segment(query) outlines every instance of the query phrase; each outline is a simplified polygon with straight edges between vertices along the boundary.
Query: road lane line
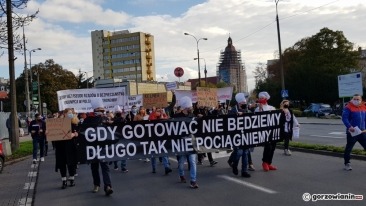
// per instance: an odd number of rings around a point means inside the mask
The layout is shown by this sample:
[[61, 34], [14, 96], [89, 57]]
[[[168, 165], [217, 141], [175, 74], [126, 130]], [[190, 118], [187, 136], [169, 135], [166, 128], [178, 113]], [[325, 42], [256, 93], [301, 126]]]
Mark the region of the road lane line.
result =
[[236, 178], [230, 177], [226, 175], [218, 175], [218, 177], [225, 179], [229, 181], [237, 183], [254, 189], [270, 194], [273, 194], [278, 193], [276, 191], [263, 187], [250, 183], [246, 182], [242, 180], [240, 180]]

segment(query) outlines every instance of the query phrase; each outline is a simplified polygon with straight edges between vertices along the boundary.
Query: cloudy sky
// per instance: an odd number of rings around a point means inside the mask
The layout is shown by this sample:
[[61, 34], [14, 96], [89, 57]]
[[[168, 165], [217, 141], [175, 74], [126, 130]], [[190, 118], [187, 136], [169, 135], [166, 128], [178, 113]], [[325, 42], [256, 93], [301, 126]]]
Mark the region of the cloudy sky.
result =
[[[186, 71], [181, 81], [198, 77], [197, 61], [193, 60], [197, 55], [195, 38], [182, 34], [186, 32], [200, 38], [208, 38], [208, 40], [199, 42], [200, 57], [206, 60], [201, 62], [201, 69], [206, 62], [209, 77], [215, 75], [220, 53], [227, 45], [227, 40], [230, 35], [236, 49], [241, 51], [247, 74], [249, 90], [254, 88], [253, 71], [259, 62], [263, 63], [278, 56], [278, 47], [276, 23], [276, 5], [274, 0], [31, 0], [25, 10], [17, 11], [24, 14], [32, 14], [39, 9], [38, 18], [25, 28], [28, 49], [43, 48], [32, 54], [32, 64], [43, 62], [48, 59], [52, 59], [66, 69], [77, 73], [80, 69], [92, 76], [91, 30], [104, 30], [115, 31], [127, 29], [131, 32], [142, 32], [151, 33], [155, 38], [155, 52], [157, 77], [157, 81], [178, 81], [173, 72], [176, 67], [181, 67]], [[364, 0], [281, 0], [278, 4], [282, 46], [282, 50], [291, 46], [302, 38], [314, 35], [322, 28], [326, 27], [330, 29], [343, 31], [347, 39], [355, 44], [355, 49], [359, 47], [366, 48], [366, 4]], [[0, 77], [9, 78], [7, 55], [7, 50], [0, 60]], [[20, 75], [24, 67], [24, 57], [20, 54], [16, 54], [16, 78]], [[201, 77], [205, 76], [202, 68]]]

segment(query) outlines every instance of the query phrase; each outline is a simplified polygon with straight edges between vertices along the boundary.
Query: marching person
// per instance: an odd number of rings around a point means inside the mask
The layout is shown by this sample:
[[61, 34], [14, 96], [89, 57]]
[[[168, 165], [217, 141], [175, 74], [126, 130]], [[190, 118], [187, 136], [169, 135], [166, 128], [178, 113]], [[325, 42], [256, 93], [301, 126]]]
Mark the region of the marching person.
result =
[[[99, 191], [100, 186], [101, 182], [100, 178], [99, 165], [100, 167], [102, 172], [102, 176], [103, 178], [105, 195], [108, 196], [112, 194], [113, 192], [108, 162], [107, 162], [103, 160], [95, 159], [90, 162], [90, 163], [93, 180], [94, 187], [93, 192], [96, 193]], [[83, 123], [83, 127], [95, 127], [105, 125], [107, 121], [106, 117], [104, 115], [105, 109], [103, 106], [99, 105], [98, 106], [94, 106], [94, 115], [90, 115], [85, 119]]]
[[[194, 189], [198, 189], [197, 178], [197, 177], [196, 154], [194, 153], [187, 153], [189, 154], [178, 155], [178, 165], [180, 180], [180, 182], [185, 183], [186, 183], [186, 181], [184, 171], [184, 164], [187, 158], [189, 163], [190, 177], [190, 187]], [[182, 111], [179, 113], [175, 114], [174, 118], [185, 117], [191, 117], [195, 115], [193, 115], [192, 106], [192, 101], [189, 97], [185, 96], [180, 99], [180, 104]]]
[[[263, 155], [262, 162], [263, 160], [262, 167], [264, 171], [274, 170], [277, 170], [277, 166], [276, 168], [273, 164], [272, 166], [272, 161], [274, 153], [276, 146], [276, 142], [274, 141], [272, 142], [266, 142], [264, 145]], [[263, 91], [258, 94], [258, 105], [254, 112], [258, 112], [275, 110], [275, 108], [267, 103], [270, 98], [270, 96], [267, 92]]]
[[[163, 108], [157, 108], [149, 115], [148, 120], [164, 120], [168, 119], [168, 115], [165, 113]], [[171, 170], [170, 165], [169, 159], [167, 155], [160, 157], [162, 158], [162, 162], [164, 166], [165, 170], [165, 175], [167, 175], [172, 172], [172, 168]], [[155, 157], [151, 157], [152, 173], [156, 173], [156, 159]]]
[[[248, 172], [248, 157], [249, 149], [245, 148], [246, 149], [235, 147], [234, 148], [234, 149], [230, 156], [229, 161], [227, 162], [232, 162], [232, 164], [231, 164], [234, 175], [238, 175], [238, 167], [237, 169], [239, 162], [241, 156], [242, 159], [242, 163], [241, 176], [246, 178], [250, 178], [251, 176]], [[242, 116], [246, 114], [244, 113], [248, 113], [246, 106], [246, 101], [245, 94], [243, 93], [237, 93], [235, 97], [237, 104], [238, 105], [234, 106], [230, 112], [232, 114], [236, 114], [240, 116]]]
[[299, 124], [297, 119], [293, 113], [291, 109], [289, 109], [289, 103], [291, 103], [287, 100], [283, 100], [280, 104], [281, 114], [280, 119], [280, 123], [281, 127], [280, 132], [281, 137], [283, 137], [284, 141], [284, 154], [287, 156], [291, 156], [291, 152], [289, 149], [289, 141], [292, 140], [293, 132], [293, 127], [299, 127]]
[[78, 132], [79, 120], [71, 108], [69, 108], [64, 110], [65, 118], [71, 119], [71, 129], [70, 133], [71, 135], [71, 139], [58, 141], [54, 141], [56, 163], [55, 167], [56, 173], [59, 169], [61, 177], [62, 183], [61, 189], [66, 189], [67, 185], [67, 170], [69, 174], [69, 186], [71, 187], [75, 186], [75, 177], [78, 160], [77, 157], [77, 147], [75, 139], [78, 137]]
[[352, 170], [351, 163], [350, 165], [351, 152], [356, 142], [359, 142], [366, 151], [366, 133], [362, 132], [359, 134], [352, 134], [356, 132], [356, 127], [358, 127], [359, 131], [363, 131], [366, 129], [366, 106], [362, 100], [362, 96], [358, 94], [355, 94], [352, 99], [343, 110], [342, 117], [342, 122], [346, 127], [347, 143], [344, 152], [344, 165], [345, 165], [344, 169], [348, 171]]
[[39, 145], [40, 155], [40, 161], [44, 162], [42, 161], [46, 160], [44, 158], [45, 139], [46, 123], [42, 120], [42, 116], [38, 113], [36, 114], [35, 115], [35, 120], [32, 120], [28, 128], [28, 131], [31, 135], [33, 143], [33, 164], [36, 164], [37, 160], [38, 148]]

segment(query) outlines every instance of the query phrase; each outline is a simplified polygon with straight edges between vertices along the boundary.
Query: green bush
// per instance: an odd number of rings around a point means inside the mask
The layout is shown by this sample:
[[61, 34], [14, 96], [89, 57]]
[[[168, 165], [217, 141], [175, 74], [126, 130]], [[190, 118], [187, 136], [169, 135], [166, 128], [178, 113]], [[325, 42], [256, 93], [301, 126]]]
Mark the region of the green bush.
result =
[[18, 159], [32, 154], [33, 150], [33, 145], [32, 141], [24, 141], [26, 142], [21, 142], [19, 143], [19, 147], [16, 151], [12, 151], [12, 155], [8, 156], [6, 156], [6, 161], [8, 161]]
[[302, 115], [303, 112], [302, 111], [298, 109], [294, 109], [293, 112], [293, 114], [297, 117], [303, 116]]

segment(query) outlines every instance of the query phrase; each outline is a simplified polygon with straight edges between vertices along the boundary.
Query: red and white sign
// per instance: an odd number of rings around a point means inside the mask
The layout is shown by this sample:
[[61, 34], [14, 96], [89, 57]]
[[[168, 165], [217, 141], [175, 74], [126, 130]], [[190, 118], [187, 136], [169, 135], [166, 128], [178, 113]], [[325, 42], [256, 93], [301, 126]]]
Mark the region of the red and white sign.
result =
[[175, 68], [174, 72], [175, 76], [180, 78], [181, 77], [184, 75], [184, 71], [183, 68], [179, 67]]

